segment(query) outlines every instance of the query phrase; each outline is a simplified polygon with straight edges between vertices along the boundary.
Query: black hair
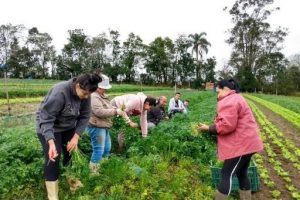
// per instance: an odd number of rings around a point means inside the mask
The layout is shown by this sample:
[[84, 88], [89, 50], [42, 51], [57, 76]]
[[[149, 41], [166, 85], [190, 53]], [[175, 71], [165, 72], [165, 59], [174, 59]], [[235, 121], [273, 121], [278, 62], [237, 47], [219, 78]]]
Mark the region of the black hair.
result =
[[76, 78], [74, 80], [74, 84], [80, 83], [79, 84], [80, 88], [87, 91], [92, 92], [96, 91], [98, 87], [98, 83], [102, 81], [102, 79], [99, 74], [93, 73], [95, 74], [84, 74], [80, 75]]
[[176, 92], [175, 95], [179, 94], [180, 95], [182, 94], [180, 92]]
[[151, 97], [147, 97], [144, 102], [144, 103], [148, 102], [150, 106], [156, 106], [157, 101], [156, 100], [155, 98]]
[[230, 80], [222, 80], [217, 83], [217, 87], [221, 88], [222, 90], [225, 87], [227, 87], [232, 90], [235, 90], [237, 94], [238, 93], [240, 92], [240, 91], [238, 83], [233, 79], [228, 79]]
[[187, 99], [186, 99], [183, 101], [189, 102], [191, 102]]

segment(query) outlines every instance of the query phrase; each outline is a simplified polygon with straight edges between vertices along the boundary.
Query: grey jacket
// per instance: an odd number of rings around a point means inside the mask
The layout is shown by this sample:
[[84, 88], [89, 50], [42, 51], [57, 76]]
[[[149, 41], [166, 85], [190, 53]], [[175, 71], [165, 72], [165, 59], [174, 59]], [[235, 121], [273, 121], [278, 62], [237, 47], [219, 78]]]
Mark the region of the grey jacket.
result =
[[54, 132], [61, 132], [69, 130], [74, 129], [76, 134], [81, 134], [84, 130], [87, 125], [90, 115], [91, 105], [91, 101], [90, 97], [85, 100], [80, 100], [76, 93], [74, 85], [74, 79], [63, 82], [57, 84], [50, 90], [41, 103], [39, 108], [36, 114], [36, 130], [38, 134], [42, 134], [45, 138], [47, 142], [50, 139], [54, 139]]

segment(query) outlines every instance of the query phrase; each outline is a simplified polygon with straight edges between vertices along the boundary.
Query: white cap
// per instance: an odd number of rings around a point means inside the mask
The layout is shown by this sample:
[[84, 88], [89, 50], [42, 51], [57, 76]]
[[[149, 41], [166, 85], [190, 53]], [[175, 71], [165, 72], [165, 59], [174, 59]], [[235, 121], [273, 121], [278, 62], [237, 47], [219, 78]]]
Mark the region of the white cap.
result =
[[109, 83], [109, 79], [106, 75], [102, 74], [101, 75], [102, 81], [98, 83], [98, 88], [106, 89], [110, 89], [112, 87]]

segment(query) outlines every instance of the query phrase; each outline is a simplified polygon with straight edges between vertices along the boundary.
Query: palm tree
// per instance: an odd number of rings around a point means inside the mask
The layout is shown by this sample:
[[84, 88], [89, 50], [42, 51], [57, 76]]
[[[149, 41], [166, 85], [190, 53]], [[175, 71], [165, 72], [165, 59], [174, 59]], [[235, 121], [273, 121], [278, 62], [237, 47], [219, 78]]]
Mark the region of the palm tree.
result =
[[191, 38], [192, 44], [192, 52], [195, 52], [196, 54], [196, 60], [197, 64], [196, 71], [196, 76], [197, 80], [199, 78], [200, 64], [199, 56], [200, 54], [200, 59], [202, 60], [204, 53], [203, 55], [204, 51], [206, 54], [208, 51], [208, 46], [212, 46], [211, 45], [204, 36], [208, 35], [204, 32], [199, 33], [201, 34], [196, 33], [194, 34], [190, 34], [189, 37]]

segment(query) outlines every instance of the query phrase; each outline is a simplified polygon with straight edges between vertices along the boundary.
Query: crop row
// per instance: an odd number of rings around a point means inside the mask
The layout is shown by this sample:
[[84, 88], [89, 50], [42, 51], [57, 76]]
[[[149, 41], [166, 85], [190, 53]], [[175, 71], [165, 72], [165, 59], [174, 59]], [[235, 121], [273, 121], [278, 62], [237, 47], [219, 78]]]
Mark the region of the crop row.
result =
[[277, 114], [281, 116], [290, 122], [297, 127], [300, 128], [300, 114], [297, 113], [283, 107], [279, 105], [262, 99], [248, 94], [245, 94], [245, 97], [258, 103], [264, 106], [272, 111]]
[[271, 102], [279, 105], [283, 107], [298, 113], [300, 113], [300, 97], [286, 96], [277, 96], [273, 95], [259, 94], [252, 94], [250, 95], [258, 97], [260, 98]]
[[[268, 161], [273, 167], [273, 168], [279, 176], [280, 177], [285, 181], [286, 185], [285, 184], [286, 189], [290, 192], [292, 197], [295, 199], [300, 199], [300, 193], [297, 188], [293, 185], [292, 180], [288, 172], [284, 169], [282, 164], [278, 158], [278, 154], [275, 153], [270, 143], [268, 142], [271, 142], [279, 146], [282, 152], [283, 157], [293, 162], [294, 166], [298, 169], [298, 162], [294, 161], [298, 159], [292, 155], [284, 146], [279, 140], [283, 138], [276, 139], [276, 133], [273, 131], [269, 131], [273, 129], [274, 129], [273, 124], [268, 121], [266, 117], [257, 107], [254, 103], [248, 100], [248, 102], [258, 121], [258, 122], [262, 128], [261, 129], [260, 135], [264, 143], [264, 147], [266, 152], [268, 156]], [[268, 180], [267, 179], [266, 184], [268, 187], [272, 187], [273, 182]], [[275, 195], [280, 193], [272, 191], [275, 193], [271, 193], [275, 199], [279, 197]], [[294, 146], [295, 150], [299, 150], [298, 148]], [[279, 132], [278, 130], [277, 133]]]

